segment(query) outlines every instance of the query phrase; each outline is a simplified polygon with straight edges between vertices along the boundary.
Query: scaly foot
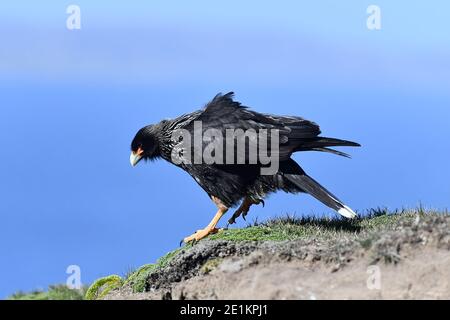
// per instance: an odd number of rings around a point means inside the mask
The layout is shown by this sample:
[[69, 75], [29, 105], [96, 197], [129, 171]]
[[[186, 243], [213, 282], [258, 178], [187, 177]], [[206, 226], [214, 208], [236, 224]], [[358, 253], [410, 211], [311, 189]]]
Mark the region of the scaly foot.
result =
[[198, 241], [208, 236], [209, 235], [214, 234], [218, 232], [223, 230], [224, 229], [212, 228], [210, 229], [206, 228], [205, 229], [199, 230], [190, 236], [185, 238], [184, 238], [183, 242], [186, 244], [195, 241], [193, 242]]
[[256, 200], [252, 200], [248, 198], [245, 198], [240, 206], [234, 213], [230, 219], [228, 221], [227, 228], [229, 224], [234, 224], [236, 219], [240, 216], [242, 215], [242, 217], [245, 221], [248, 213], [250, 209], [251, 205], [256, 204], [256, 205], [261, 204], [265, 205], [264, 201], [262, 199]]

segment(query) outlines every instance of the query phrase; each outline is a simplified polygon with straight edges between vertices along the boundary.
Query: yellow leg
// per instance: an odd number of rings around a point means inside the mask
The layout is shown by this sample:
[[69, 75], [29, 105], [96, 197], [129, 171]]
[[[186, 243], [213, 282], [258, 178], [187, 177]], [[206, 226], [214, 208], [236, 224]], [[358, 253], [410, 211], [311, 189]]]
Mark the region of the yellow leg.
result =
[[218, 210], [216, 214], [212, 220], [208, 225], [207, 227], [201, 230], [199, 230], [191, 236], [187, 237], [183, 240], [184, 243], [188, 243], [192, 241], [198, 241], [208, 236], [208, 235], [216, 233], [219, 230], [216, 228], [217, 224], [223, 215], [227, 212], [228, 208], [224, 205], [222, 203], [218, 198], [212, 197], [212, 199], [217, 206]]

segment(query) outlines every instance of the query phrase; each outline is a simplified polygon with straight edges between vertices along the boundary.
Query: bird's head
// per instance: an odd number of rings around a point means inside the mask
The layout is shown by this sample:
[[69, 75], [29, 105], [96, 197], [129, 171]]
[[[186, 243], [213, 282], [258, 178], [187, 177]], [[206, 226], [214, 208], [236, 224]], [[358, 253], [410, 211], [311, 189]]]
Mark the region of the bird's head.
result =
[[151, 125], [143, 128], [138, 131], [133, 140], [131, 144], [131, 149], [130, 162], [133, 167], [139, 162], [143, 159], [146, 160], [151, 160], [158, 156], [158, 143], [153, 125]]

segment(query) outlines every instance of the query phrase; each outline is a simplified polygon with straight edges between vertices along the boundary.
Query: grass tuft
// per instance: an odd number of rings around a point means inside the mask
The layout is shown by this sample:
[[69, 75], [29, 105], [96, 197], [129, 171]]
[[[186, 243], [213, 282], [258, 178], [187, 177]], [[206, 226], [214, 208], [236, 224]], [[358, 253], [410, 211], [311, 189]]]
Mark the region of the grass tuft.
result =
[[153, 264], [148, 264], [141, 267], [135, 272], [130, 274], [128, 278], [125, 280], [124, 284], [130, 284], [134, 292], [144, 292], [147, 284], [147, 279], [149, 275], [159, 269], [164, 268], [181, 249], [179, 248], [170, 252], [157, 260], [157, 262]]
[[78, 290], [69, 288], [65, 285], [50, 285], [47, 291], [39, 290], [35, 290], [28, 293], [20, 291], [15, 293], [6, 299], [10, 300], [83, 300], [86, 290], [86, 286]]
[[86, 300], [95, 300], [103, 298], [107, 294], [114, 289], [119, 288], [123, 285], [123, 281], [121, 277], [117, 275], [109, 275], [111, 276], [104, 277], [97, 280], [91, 285], [87, 291], [85, 296]]

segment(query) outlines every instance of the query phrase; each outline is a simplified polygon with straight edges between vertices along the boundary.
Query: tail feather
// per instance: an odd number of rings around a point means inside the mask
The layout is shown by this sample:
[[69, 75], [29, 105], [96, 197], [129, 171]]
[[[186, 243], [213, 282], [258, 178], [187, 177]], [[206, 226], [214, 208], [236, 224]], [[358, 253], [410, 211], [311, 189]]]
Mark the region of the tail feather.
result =
[[347, 206], [335, 196], [316, 181], [312, 178], [305, 174], [285, 174], [284, 176], [302, 190], [308, 193], [327, 206], [331, 208], [336, 211], [343, 216], [348, 218], [352, 218], [356, 217], [356, 213], [352, 209]]
[[358, 147], [362, 146], [358, 143], [351, 141], [333, 138], [325, 137], [317, 137], [315, 141], [308, 142], [317, 147], [323, 147], [342, 146], [349, 146]]
[[327, 152], [346, 157], [351, 157], [347, 154], [327, 147], [332, 147], [347, 146], [358, 147], [362, 145], [351, 141], [332, 138], [324, 137], [318, 137], [307, 141], [303, 141], [300, 146], [295, 149], [295, 151], [318, 151]]
[[312, 148], [309, 150], [313, 151], [317, 151], [330, 153], [341, 156], [348, 158], [352, 158], [351, 157], [349, 154], [336, 150], [330, 148], [322, 147], [315, 147], [317, 148]]

